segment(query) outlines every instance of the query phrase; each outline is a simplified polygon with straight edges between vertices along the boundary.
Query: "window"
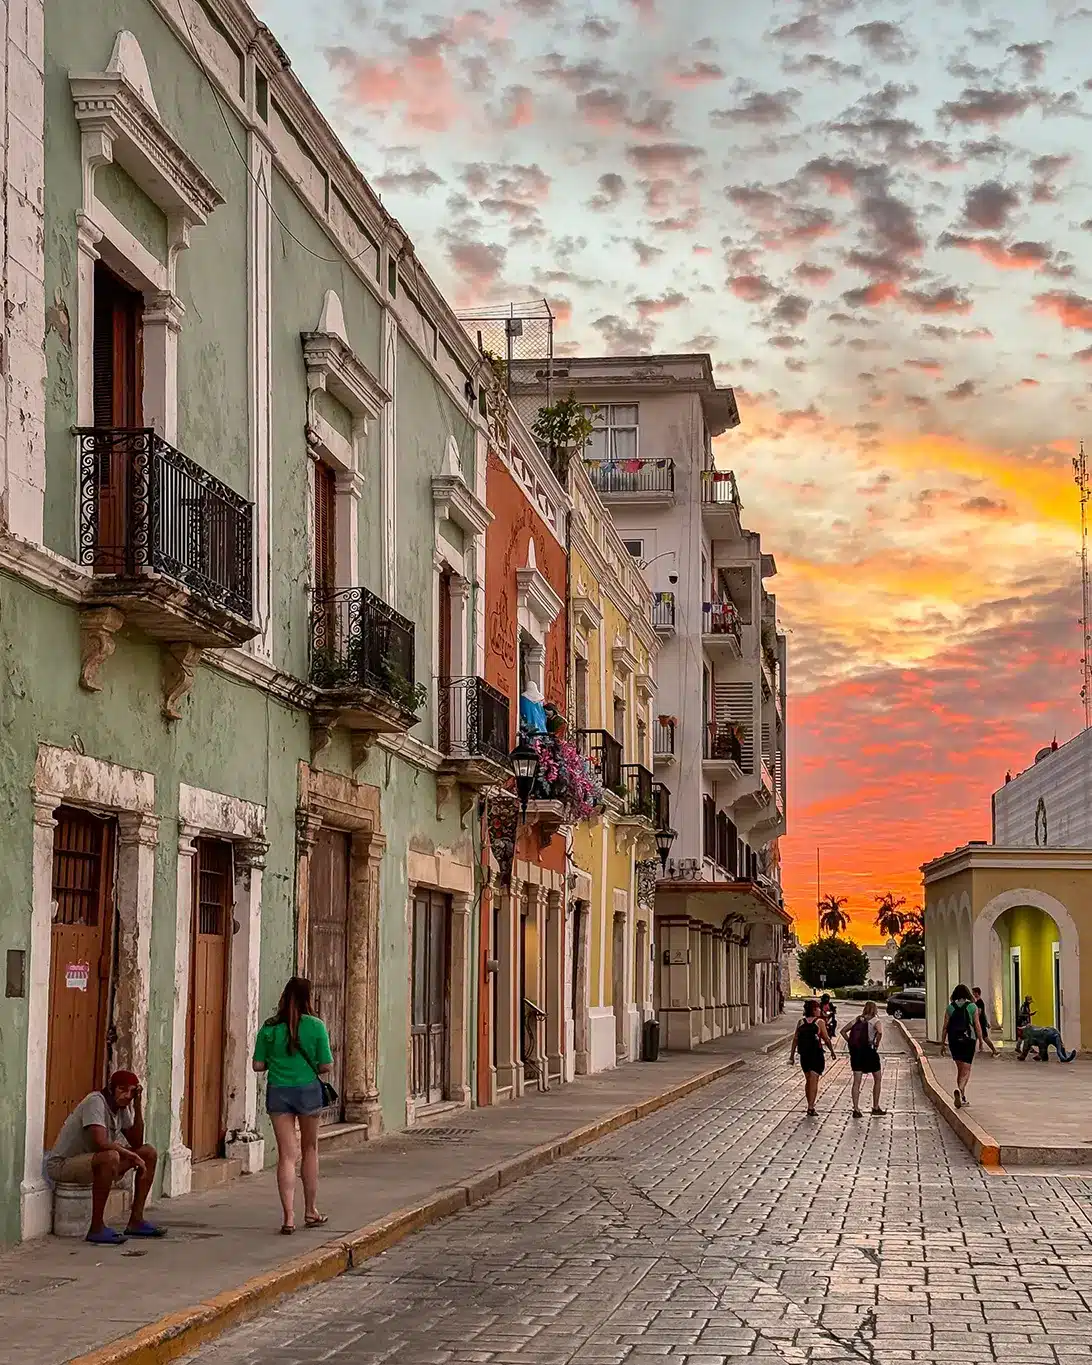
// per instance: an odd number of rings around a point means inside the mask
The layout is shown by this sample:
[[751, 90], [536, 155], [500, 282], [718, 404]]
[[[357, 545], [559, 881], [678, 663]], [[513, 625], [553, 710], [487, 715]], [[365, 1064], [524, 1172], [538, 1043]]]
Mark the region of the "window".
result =
[[336, 513], [337, 495], [335, 470], [321, 462], [315, 462], [314, 509], [315, 551], [314, 578], [316, 596], [321, 599], [334, 591], [336, 580]]
[[644, 553], [644, 542], [640, 539], [625, 539], [622, 543], [630, 556], [637, 560], [643, 559]]
[[579, 731], [588, 728], [589, 702], [589, 677], [588, 664], [585, 659], [577, 657], [575, 661], [574, 681], [575, 691], [576, 727]]
[[614, 736], [625, 749], [625, 725], [626, 711], [625, 702], [619, 698], [614, 699], [613, 730]]
[[585, 452], [588, 459], [613, 461], [617, 460], [634, 459], [638, 457], [638, 405], [602, 405], [595, 411], [588, 407], [586, 411], [596, 426]]

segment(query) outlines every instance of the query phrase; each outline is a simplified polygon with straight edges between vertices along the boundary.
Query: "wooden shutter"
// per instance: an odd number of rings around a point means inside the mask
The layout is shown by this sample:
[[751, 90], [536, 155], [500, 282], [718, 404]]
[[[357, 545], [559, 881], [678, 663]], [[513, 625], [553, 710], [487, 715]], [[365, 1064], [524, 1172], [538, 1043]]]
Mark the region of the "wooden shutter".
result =
[[93, 350], [93, 419], [95, 427], [112, 428], [139, 428], [142, 424], [143, 335], [143, 300], [141, 295], [127, 286], [99, 262], [95, 268], [94, 337]]
[[317, 595], [320, 599], [334, 590], [336, 573], [336, 476], [333, 469], [322, 463], [315, 464], [315, 587]]

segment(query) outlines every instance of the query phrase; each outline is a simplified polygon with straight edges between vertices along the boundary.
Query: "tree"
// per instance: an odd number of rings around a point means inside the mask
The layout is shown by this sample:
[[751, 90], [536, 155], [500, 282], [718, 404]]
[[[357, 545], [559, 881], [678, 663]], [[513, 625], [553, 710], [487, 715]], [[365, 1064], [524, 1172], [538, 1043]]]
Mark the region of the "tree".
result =
[[819, 915], [818, 922], [820, 931], [833, 937], [839, 935], [848, 925], [850, 921], [850, 916], [843, 908], [848, 902], [848, 898], [828, 894], [819, 901]]
[[923, 943], [925, 929], [923, 912], [920, 906], [915, 906], [913, 910], [905, 913], [903, 917], [902, 933], [904, 937], [912, 933], [917, 935]]
[[875, 922], [881, 933], [888, 938], [896, 938], [902, 933], [907, 917], [902, 908], [906, 903], [906, 897], [896, 897], [894, 893], [888, 892], [876, 898], [878, 908], [875, 918]]
[[867, 956], [856, 944], [832, 934], [809, 945], [798, 953], [798, 970], [802, 980], [814, 990], [831, 989], [865, 984], [868, 976], [869, 964]]
[[890, 983], [900, 988], [925, 985], [925, 959], [923, 942], [907, 942], [911, 937], [918, 938], [917, 934], [907, 934], [887, 967], [887, 978]]

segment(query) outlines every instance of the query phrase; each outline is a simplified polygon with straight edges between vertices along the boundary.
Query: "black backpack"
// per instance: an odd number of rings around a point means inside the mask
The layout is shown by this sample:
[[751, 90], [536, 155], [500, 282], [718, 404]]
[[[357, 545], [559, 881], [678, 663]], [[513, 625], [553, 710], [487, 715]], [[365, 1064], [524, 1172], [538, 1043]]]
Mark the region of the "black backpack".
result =
[[953, 1006], [953, 1010], [948, 1023], [948, 1040], [963, 1041], [969, 1039], [974, 1031], [970, 1020], [967, 1006], [969, 1002], [961, 1001]]

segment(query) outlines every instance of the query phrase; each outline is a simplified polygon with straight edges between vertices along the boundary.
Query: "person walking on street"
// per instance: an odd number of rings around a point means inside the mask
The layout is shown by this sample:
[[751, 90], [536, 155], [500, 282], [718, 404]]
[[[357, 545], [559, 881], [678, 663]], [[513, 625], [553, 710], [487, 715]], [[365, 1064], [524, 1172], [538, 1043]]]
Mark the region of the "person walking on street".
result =
[[866, 1001], [859, 1017], [844, 1027], [840, 1034], [847, 1042], [852, 1073], [852, 1091], [853, 1117], [863, 1117], [860, 1108], [860, 1093], [864, 1077], [869, 1074], [873, 1080], [872, 1116], [883, 1116], [886, 1112], [880, 1105], [882, 1074], [879, 1047], [882, 1037], [882, 1026], [877, 1016], [877, 1006], [875, 1001]]
[[980, 1052], [984, 1048], [988, 1048], [992, 1056], [997, 1056], [998, 1050], [992, 1042], [989, 1031], [990, 1027], [985, 1004], [980, 988], [973, 987], [973, 996], [979, 1016], [981, 1035], [978, 1046]]
[[326, 1025], [312, 1012], [310, 980], [295, 976], [286, 983], [276, 1012], [258, 1032], [253, 1059], [254, 1072], [267, 1072], [266, 1108], [272, 1123], [278, 1147], [277, 1183], [283, 1214], [281, 1234], [289, 1235], [295, 1231], [296, 1160], [300, 1160], [305, 1200], [305, 1226], [317, 1229], [328, 1221], [317, 1209], [318, 1171], [318, 1133], [320, 1116], [327, 1103], [336, 1099], [336, 1093], [322, 1079], [331, 1072], [333, 1059]]
[[804, 1018], [799, 1021], [794, 1034], [790, 1051], [789, 1065], [793, 1065], [798, 1053], [805, 1078], [805, 1092], [808, 1116], [815, 1117], [819, 1082], [825, 1068], [824, 1047], [828, 1050], [833, 1060], [835, 1054], [831, 1039], [820, 1013], [820, 1004], [813, 1000], [807, 1000], [804, 1006]]
[[981, 1038], [980, 1016], [970, 990], [962, 982], [953, 989], [946, 1012], [941, 1038], [941, 1047], [947, 1043], [948, 1049], [956, 1065], [957, 1084], [954, 1093], [955, 1108], [959, 1109], [967, 1103], [966, 1086], [970, 1076], [978, 1042]]
[[819, 1012], [831, 1040], [835, 1039], [837, 1026], [837, 1015], [836, 1008], [829, 994], [825, 993], [820, 997]]
[[1033, 999], [1030, 995], [1026, 995], [1018, 1011], [1016, 1035], [1018, 1041], [1022, 1038], [1024, 1030], [1031, 1026], [1035, 1012], [1032, 1007]]

